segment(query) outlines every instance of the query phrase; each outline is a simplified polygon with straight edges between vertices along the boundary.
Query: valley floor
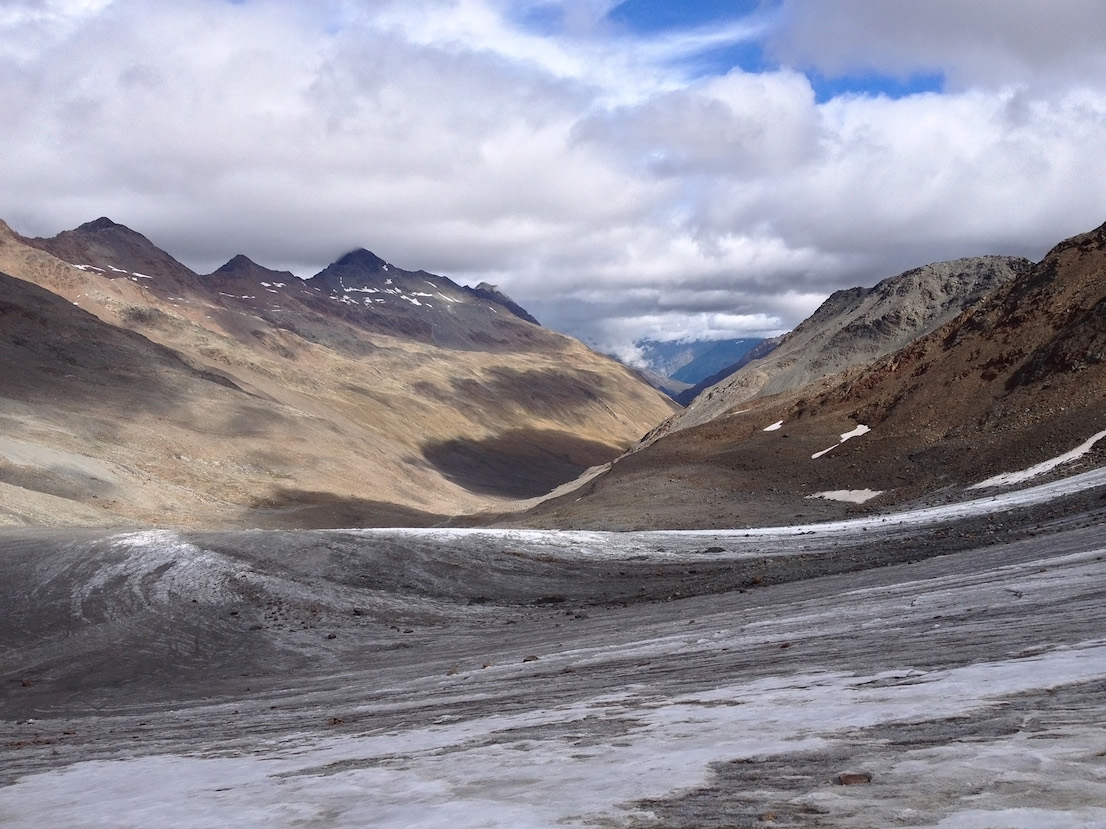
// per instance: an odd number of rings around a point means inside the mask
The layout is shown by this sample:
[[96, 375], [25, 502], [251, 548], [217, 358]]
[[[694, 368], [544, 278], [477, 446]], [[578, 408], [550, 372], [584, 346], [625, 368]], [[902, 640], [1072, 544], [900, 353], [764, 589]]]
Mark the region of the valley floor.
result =
[[945, 507], [817, 525], [726, 532], [570, 533], [511, 530], [401, 530], [221, 533], [5, 531], [0, 537], [0, 824], [39, 827], [253, 826], [648, 827], [1089, 827], [1106, 825], [1106, 469], [1028, 489]]

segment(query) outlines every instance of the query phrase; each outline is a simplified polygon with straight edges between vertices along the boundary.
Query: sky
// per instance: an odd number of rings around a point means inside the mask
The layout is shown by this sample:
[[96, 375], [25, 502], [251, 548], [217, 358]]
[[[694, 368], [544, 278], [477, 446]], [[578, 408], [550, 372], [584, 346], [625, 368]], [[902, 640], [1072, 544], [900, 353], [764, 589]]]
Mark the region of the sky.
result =
[[766, 336], [792, 329], [835, 289], [866, 284], [931, 261], [995, 253], [1041, 258], [1055, 242], [1106, 222], [1106, 14], [1095, 0], [534, 0], [0, 0], [0, 217], [24, 235], [51, 235], [103, 215], [127, 225], [203, 274], [241, 252], [267, 266], [309, 277], [352, 248], [366, 247], [398, 267], [496, 284], [547, 325], [633, 361], [636, 341]]

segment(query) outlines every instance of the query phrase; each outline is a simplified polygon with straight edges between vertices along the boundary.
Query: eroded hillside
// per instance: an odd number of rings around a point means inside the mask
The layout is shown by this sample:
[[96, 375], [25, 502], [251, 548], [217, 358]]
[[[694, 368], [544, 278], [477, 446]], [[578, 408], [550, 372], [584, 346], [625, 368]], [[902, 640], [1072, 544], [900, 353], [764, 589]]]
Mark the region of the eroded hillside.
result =
[[828, 376], [800, 388], [750, 400], [734, 411], [731, 406], [702, 423], [658, 435], [653, 443], [618, 460], [609, 472], [563, 498], [542, 505], [526, 519], [536, 525], [616, 528], [655, 527], [733, 527], [827, 517], [921, 499], [952, 499], [985, 494], [988, 488], [966, 489], [998, 475], [1026, 469], [1082, 446], [1087, 450], [1061, 468], [1065, 472], [1106, 461], [1106, 441], [1093, 442], [1106, 425], [1106, 226], [1058, 244], [1044, 259], [942, 327], [874, 363]]
[[883, 280], [871, 288], [858, 287], [834, 292], [812, 315], [784, 337], [766, 357], [749, 362], [691, 400], [687, 410], [674, 417], [668, 428], [678, 429], [704, 423], [755, 398], [793, 390], [854, 366], [861, 366], [900, 349], [918, 337], [930, 333], [1030, 267], [1030, 261], [1018, 257], [988, 256], [933, 263]]
[[[2, 520], [9, 523], [145, 523], [187, 525], [335, 526], [426, 523], [469, 512], [508, 509], [614, 457], [672, 411], [672, 405], [621, 365], [518, 315], [498, 291], [463, 288], [442, 277], [379, 266], [338, 287], [264, 269], [241, 256], [209, 277], [195, 274], [132, 230], [102, 219], [49, 240], [27, 240], [0, 226], [0, 270], [67, 300], [49, 304], [12, 291], [20, 315], [32, 308], [52, 316], [29, 338], [8, 329], [8, 371], [27, 382], [6, 386], [0, 399], [6, 438], [20, 447], [3, 455], [12, 472]], [[92, 375], [80, 392], [61, 339], [71, 338], [75, 316], [83, 311], [80, 349], [108, 365], [121, 333], [138, 352], [169, 354], [184, 375], [208, 378], [198, 386], [137, 355], [134, 378], [125, 391]], [[94, 489], [75, 470], [110, 461], [112, 474]], [[363, 265], [368, 252], [354, 252], [353, 265]], [[66, 486], [42, 484], [48, 477], [64, 479]]]

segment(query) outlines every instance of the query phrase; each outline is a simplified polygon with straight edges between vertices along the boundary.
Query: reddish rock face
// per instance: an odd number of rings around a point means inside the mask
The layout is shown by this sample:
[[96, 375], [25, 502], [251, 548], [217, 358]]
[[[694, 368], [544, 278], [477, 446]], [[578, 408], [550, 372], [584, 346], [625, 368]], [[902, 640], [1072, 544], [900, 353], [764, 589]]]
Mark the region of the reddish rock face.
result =
[[[724, 384], [709, 393], [716, 397], [672, 419], [585, 489], [539, 507], [531, 519], [535, 524], [617, 529], [648, 528], [738, 527], [832, 518], [924, 498], [951, 499], [980, 496], [971, 486], [993, 476], [1028, 468], [1079, 447], [1106, 424], [1106, 226], [1058, 244], [1042, 261], [1010, 279], [934, 331], [870, 363], [814, 379], [803, 386], [733, 404]], [[880, 493], [861, 504], [835, 503], [811, 496], [833, 491]], [[1103, 462], [1106, 449], [1100, 444], [1059, 475]]]

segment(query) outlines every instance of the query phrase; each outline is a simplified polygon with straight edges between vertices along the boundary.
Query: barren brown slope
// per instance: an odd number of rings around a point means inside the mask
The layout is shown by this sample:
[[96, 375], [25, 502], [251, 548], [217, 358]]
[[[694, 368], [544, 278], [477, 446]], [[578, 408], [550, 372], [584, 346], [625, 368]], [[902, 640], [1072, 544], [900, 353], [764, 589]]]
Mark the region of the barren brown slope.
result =
[[930, 333], [1017, 275], [1026, 272], [1032, 263], [1019, 257], [985, 256], [935, 263], [886, 278], [871, 288], [858, 287], [835, 292], [807, 319], [786, 335], [767, 356], [750, 362], [700, 394], [665, 428], [678, 429], [704, 423], [731, 409], [742, 406], [746, 401], [798, 388], [851, 367], [863, 365], [902, 348], [917, 337]]
[[[217, 441], [220, 425], [234, 437], [234, 420], [247, 421], [257, 403], [222, 377], [190, 366], [175, 353], [135, 333], [111, 325], [34, 284], [0, 273], [0, 506], [0, 524], [118, 524], [126, 515], [135, 518], [187, 509], [198, 494], [174, 484], [173, 461], [180, 461], [181, 436], [203, 429]], [[211, 504], [222, 494], [213, 488], [203, 496]], [[219, 419], [204, 416], [214, 410], [224, 414]], [[195, 400], [205, 401], [203, 408], [191, 406]]]
[[[802, 389], [748, 402], [748, 411], [723, 415], [703, 424], [672, 433], [616, 462], [610, 472], [570, 495], [543, 505], [526, 520], [541, 525], [625, 528], [643, 526], [685, 527], [740, 526], [825, 517], [922, 498], [960, 498], [987, 492], [965, 489], [994, 475], [1020, 470], [1070, 451], [1106, 427], [1106, 226], [1058, 244], [1039, 264], [942, 328], [868, 367], [853, 370]], [[873, 490], [885, 493], [861, 506], [806, 496], [837, 490]], [[1105, 441], [1064, 471], [1106, 461]], [[872, 429], [841, 444], [839, 440], [859, 424]]]
[[[490, 320], [489, 345], [443, 348], [426, 339], [372, 330], [348, 298], [328, 296], [299, 279], [270, 294], [265, 273], [222, 275], [223, 282], [171, 278], [166, 289], [159, 274], [111, 269], [114, 253], [82, 248], [67, 264], [0, 226], [0, 268], [48, 288], [95, 314], [102, 322], [132, 330], [178, 354], [183, 364], [241, 390], [237, 395], [183, 394], [171, 418], [160, 426], [119, 405], [109, 392], [85, 402], [87, 417], [75, 419], [63, 441], [54, 430], [57, 418], [18, 398], [0, 401], [19, 410], [35, 433], [43, 469], [52, 451], [81, 452], [94, 459], [110, 455], [138, 475], [144, 495], [116, 499], [109, 511], [119, 519], [158, 524], [337, 526], [424, 523], [459, 514], [512, 508], [519, 498], [538, 494], [617, 454], [673, 410], [670, 403], [618, 364], [569, 339], [522, 320], [507, 311], [473, 311], [464, 323], [473, 334], [482, 313]], [[61, 400], [67, 395], [67, 379], [61, 369], [46, 385]], [[249, 280], [262, 290], [233, 295], [226, 280]], [[110, 441], [97, 438], [94, 423], [115, 422]], [[40, 522], [41, 511], [10, 521]], [[155, 253], [143, 255], [148, 271]], [[79, 510], [68, 521], [82, 523]], [[66, 512], [56, 503], [58, 521]]]
[[22, 241], [65, 261], [113, 276], [146, 281], [163, 292], [175, 295], [203, 290], [199, 284], [195, 273], [167, 253], [154, 246], [145, 236], [105, 217], [101, 217], [71, 230], [64, 231], [52, 238], [27, 238]]

